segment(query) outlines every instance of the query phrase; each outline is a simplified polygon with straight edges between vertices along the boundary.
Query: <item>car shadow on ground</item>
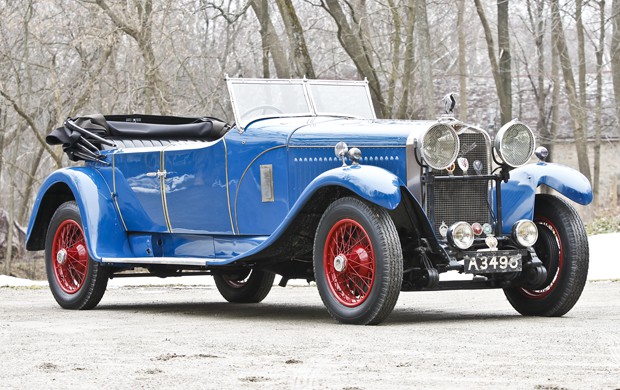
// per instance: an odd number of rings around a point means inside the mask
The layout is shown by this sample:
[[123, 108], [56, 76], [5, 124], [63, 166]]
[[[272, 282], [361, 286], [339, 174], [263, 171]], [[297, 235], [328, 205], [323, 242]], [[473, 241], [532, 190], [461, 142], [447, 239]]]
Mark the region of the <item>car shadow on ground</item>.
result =
[[[168, 302], [158, 302], [156, 303], [117, 304], [101, 304], [94, 310], [101, 311], [142, 313], [181, 316], [192, 316], [209, 317], [214, 319], [267, 321], [274, 322], [288, 321], [310, 323], [336, 323], [322, 305], [300, 304], [264, 303], [254, 304], [236, 304], [224, 302], [194, 302], [190, 303]], [[436, 310], [436, 311], [408, 309], [404, 310], [395, 309], [382, 325], [420, 324], [458, 322], [474, 322], [491, 320], [512, 322], [526, 319], [518, 314], [506, 313], [471, 312]]]
[[323, 322], [330, 321], [331, 317], [323, 307], [314, 305], [295, 305], [266, 303], [252, 304], [236, 304], [224, 302], [200, 302], [184, 303], [162, 302], [162, 303], [110, 304], [111, 305], [101, 304], [94, 310], [103, 311], [121, 311], [171, 315], [209, 317], [215, 319], [251, 319], [277, 321], [312, 321]]

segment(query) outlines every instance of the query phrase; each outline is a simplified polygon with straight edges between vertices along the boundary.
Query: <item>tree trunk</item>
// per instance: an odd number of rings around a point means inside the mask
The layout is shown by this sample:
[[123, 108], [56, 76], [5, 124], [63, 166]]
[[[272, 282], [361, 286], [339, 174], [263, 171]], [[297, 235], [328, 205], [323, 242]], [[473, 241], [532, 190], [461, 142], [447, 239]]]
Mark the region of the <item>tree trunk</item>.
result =
[[145, 70], [145, 108], [148, 110], [150, 106], [151, 98], [154, 99], [160, 114], [165, 115], [169, 114], [168, 102], [165, 96], [167, 90], [159, 69], [154, 52], [152, 44], [152, 0], [145, 0], [144, 4], [137, 1], [134, 4], [136, 8], [139, 19], [139, 29], [128, 24], [125, 20], [112, 10], [104, 0], [95, 0], [96, 4], [107, 14], [116, 27], [134, 39], [139, 47], [144, 62]]
[[554, 160], [554, 146], [556, 138], [560, 115], [559, 107], [560, 107], [561, 84], [560, 73], [560, 62], [559, 55], [556, 48], [553, 45], [551, 52], [552, 52], [551, 75], [553, 86], [551, 102], [551, 116], [549, 128], [549, 148], [548, 146], [549, 156], [546, 160], [550, 162]]
[[414, 60], [414, 39], [415, 13], [415, 0], [410, 0], [407, 9], [407, 25], [405, 47], [405, 57], [403, 66], [402, 95], [397, 114], [397, 118], [402, 119], [407, 119], [407, 109], [409, 105], [409, 97], [413, 95], [413, 84], [410, 76], [413, 74]]
[[418, 51], [418, 63], [420, 75], [420, 92], [422, 99], [423, 116], [426, 118], [434, 118], [437, 114], [437, 103], [439, 99], [435, 95], [435, 91], [433, 82], [432, 61], [431, 39], [428, 22], [426, 0], [415, 0], [416, 8], [416, 27], [418, 39], [417, 45]]
[[467, 120], [468, 113], [467, 100], [467, 57], [466, 34], [467, 30], [465, 24], [465, 0], [457, 0], [457, 18], [458, 52], [459, 85], [459, 119], [465, 121]]
[[2, 178], [4, 157], [4, 144], [6, 129], [6, 113], [2, 106], [0, 106], [0, 195], [2, 192], [2, 186], [3, 182]]
[[545, 51], [544, 42], [545, 30], [544, 7], [545, 2], [541, 0], [534, 1], [534, 9], [532, 9], [532, 1], [528, 0], [527, 5], [528, 16], [536, 48], [536, 81], [531, 80], [536, 100], [537, 110], [537, 130], [540, 136], [539, 138], [541, 146], [546, 147], [549, 151], [552, 146], [552, 138], [549, 125], [546, 100], [548, 95], [548, 90], [545, 85], [545, 76], [546, 72], [545, 65]]
[[509, 0], [497, 0], [498, 22], [498, 38], [499, 60], [499, 76], [502, 87], [502, 97], [500, 97], [500, 101], [501, 123], [502, 125], [512, 120], [512, 88], [510, 44], [509, 25]]
[[20, 225], [25, 226], [27, 222], [28, 214], [30, 207], [30, 197], [32, 193], [33, 188], [37, 171], [40, 167], [41, 160], [43, 155], [44, 149], [43, 147], [39, 147], [32, 161], [30, 170], [27, 178], [26, 179], [25, 189], [23, 199], [22, 206], [17, 220]]
[[[263, 0], [253, 0], [250, 4], [260, 24], [260, 31], [264, 57], [268, 60], [270, 54], [276, 71], [277, 78], [290, 78], [291, 74], [289, 64], [281, 42], [270, 18], [268, 2]], [[265, 77], [269, 78], [268, 65], [270, 64], [266, 63], [267, 69], [263, 72]]]
[[[396, 110], [394, 105], [396, 86], [398, 80], [401, 54], [401, 31], [402, 23], [398, 8], [395, 4], [393, 0], [387, 0], [392, 18], [394, 35], [391, 40], [392, 44], [392, 50], [391, 69], [388, 82], [386, 107], [389, 111], [385, 116], [393, 117]], [[403, 83], [402, 88], [405, 88], [403, 79], [405, 75], [403, 72], [403, 78], [400, 79]]]
[[301, 24], [291, 0], [277, 0], [277, 4], [282, 18], [289, 41], [291, 49], [290, 54], [295, 65], [296, 71], [298, 77], [307, 77], [314, 80], [316, 77], [310, 55], [309, 54]]
[[598, 3], [600, 11], [599, 16], [599, 40], [598, 47], [596, 51], [597, 73], [596, 74], [596, 88], [597, 92], [596, 97], [595, 126], [594, 164], [593, 177], [593, 193], [595, 206], [599, 204], [600, 190], [600, 162], [602, 115], [602, 89], [603, 83], [602, 76], [604, 65], [603, 58], [604, 54], [605, 40], [605, 0], [600, 0]]
[[582, 116], [584, 112], [579, 100], [576, 89], [572, 66], [565, 38], [559, 7], [558, 0], [551, 0], [553, 32], [553, 41], [558, 53], [568, 99], [569, 107], [569, 112], [573, 122], [579, 169], [581, 173], [591, 180], [591, 176], [587, 150], [587, 140], [585, 130], [582, 126], [584, 122]]
[[495, 47], [491, 30], [487, 18], [480, 0], [474, 0], [475, 6], [483, 27], [484, 32], [487, 45], [487, 51], [496, 88], [500, 107], [500, 118], [504, 107], [507, 107], [505, 102], [506, 98], [503, 89], [503, 84], [500, 75], [500, 70], [495, 53]]
[[613, 86], [615, 100], [616, 118], [619, 123], [615, 126], [618, 130], [618, 134], [620, 137], [620, 60], [620, 0], [613, 0], [612, 5], [611, 19], [613, 28], [610, 51], [612, 72]]
[[10, 166], [8, 167], [9, 177], [9, 193], [8, 216], [8, 224], [6, 242], [5, 271], [4, 270], [5, 275], [11, 275], [11, 266], [13, 254], [13, 235], [15, 220], [15, 174], [15, 167], [17, 163], [17, 159], [20, 143], [20, 138], [18, 134], [15, 140], [12, 151], [12, 155], [10, 158]]
[[372, 53], [371, 49], [366, 47], [358, 34], [354, 31], [349, 23], [342, 7], [338, 0], [321, 0], [321, 5], [330, 15], [334, 20], [338, 29], [338, 38], [342, 46], [352, 60], [361, 77], [365, 77], [368, 81], [371, 97], [379, 118], [383, 117], [389, 111], [385, 104], [379, 79], [372, 63], [371, 57]]

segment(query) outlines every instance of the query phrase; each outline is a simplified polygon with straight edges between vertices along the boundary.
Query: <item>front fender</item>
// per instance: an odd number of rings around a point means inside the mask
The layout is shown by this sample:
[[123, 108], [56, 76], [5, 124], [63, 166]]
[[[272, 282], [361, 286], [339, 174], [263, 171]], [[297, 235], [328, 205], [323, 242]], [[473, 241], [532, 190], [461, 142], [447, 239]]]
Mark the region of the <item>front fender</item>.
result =
[[592, 202], [593, 197], [591, 185], [587, 178], [577, 170], [563, 165], [552, 163], [540, 162], [536, 164], [530, 164], [510, 171], [510, 180], [501, 187], [503, 223], [503, 233], [509, 233], [513, 224], [520, 219], [533, 219], [534, 206], [536, 190], [542, 184], [546, 185], [579, 204], [586, 205]]
[[396, 175], [382, 168], [373, 166], [351, 165], [353, 166], [340, 167], [329, 170], [316, 177], [304, 190], [295, 204], [304, 204], [321, 188], [329, 186], [338, 186], [343, 187], [355, 193], [366, 200], [389, 210], [393, 210], [400, 204], [401, 198], [400, 186], [405, 186]]
[[224, 265], [248, 258], [265, 250], [278, 241], [290, 229], [296, 218], [307, 204], [320, 189], [328, 187], [340, 187], [345, 188], [366, 200], [386, 209], [395, 210], [401, 202], [401, 186], [406, 188], [405, 184], [396, 176], [392, 173], [380, 167], [356, 165], [331, 169], [323, 173], [310, 182], [293, 205], [286, 217], [269, 237], [258, 246], [238, 256], [219, 263], [219, 265]]
[[100, 261], [104, 257], [128, 257], [133, 256], [124, 227], [115, 206], [112, 196], [112, 192], [99, 172], [91, 167], [73, 167], [58, 170], [52, 173], [43, 183], [35, 201], [29, 224], [26, 244], [27, 250], [43, 250], [45, 246], [45, 239], [50, 220], [57, 207], [64, 202], [74, 199], [79, 208], [86, 241], [90, 256], [96, 261]]

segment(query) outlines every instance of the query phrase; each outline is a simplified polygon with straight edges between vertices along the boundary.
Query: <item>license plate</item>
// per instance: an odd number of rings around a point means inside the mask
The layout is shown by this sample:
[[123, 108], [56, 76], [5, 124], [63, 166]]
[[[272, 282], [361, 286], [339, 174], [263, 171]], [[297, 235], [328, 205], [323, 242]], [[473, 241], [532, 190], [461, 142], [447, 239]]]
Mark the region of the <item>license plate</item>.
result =
[[464, 272], [467, 273], [483, 274], [488, 273], [496, 273], [517, 272], [522, 270], [522, 254], [518, 251], [482, 251], [480, 252], [469, 252], [465, 254], [464, 261]]

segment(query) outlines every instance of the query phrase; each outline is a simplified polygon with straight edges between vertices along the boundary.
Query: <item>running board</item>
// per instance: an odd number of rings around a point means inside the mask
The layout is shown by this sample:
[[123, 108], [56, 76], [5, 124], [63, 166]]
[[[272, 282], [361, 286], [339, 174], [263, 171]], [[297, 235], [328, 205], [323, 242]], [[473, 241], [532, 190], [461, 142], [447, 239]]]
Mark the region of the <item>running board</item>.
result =
[[209, 262], [218, 262], [218, 259], [210, 258], [184, 257], [133, 257], [131, 258], [102, 258], [102, 263], [113, 264], [152, 264], [190, 266], [197, 266], [206, 267]]

